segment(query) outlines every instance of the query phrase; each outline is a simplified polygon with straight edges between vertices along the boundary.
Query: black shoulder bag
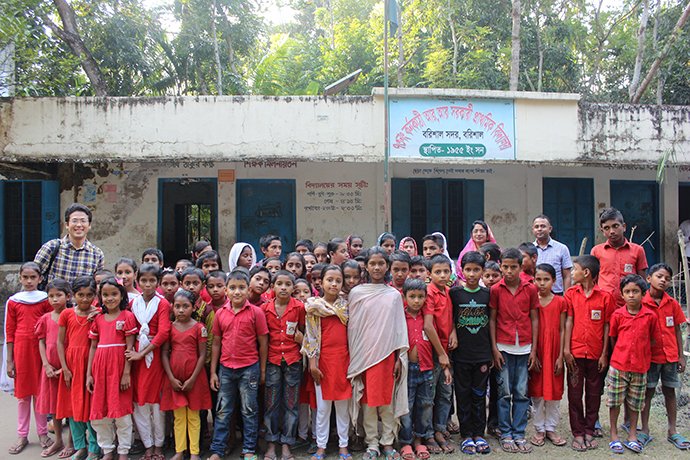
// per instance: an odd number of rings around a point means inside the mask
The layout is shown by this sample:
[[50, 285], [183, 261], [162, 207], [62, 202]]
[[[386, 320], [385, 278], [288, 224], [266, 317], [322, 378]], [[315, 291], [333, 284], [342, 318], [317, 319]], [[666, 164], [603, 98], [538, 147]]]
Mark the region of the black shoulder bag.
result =
[[54, 261], [60, 249], [61, 243], [60, 239], [57, 239], [58, 243], [56, 248], [52, 252], [49, 262], [45, 270], [42, 274], [42, 280], [37, 287], [38, 290], [44, 291], [48, 283], [48, 276], [51, 270]]

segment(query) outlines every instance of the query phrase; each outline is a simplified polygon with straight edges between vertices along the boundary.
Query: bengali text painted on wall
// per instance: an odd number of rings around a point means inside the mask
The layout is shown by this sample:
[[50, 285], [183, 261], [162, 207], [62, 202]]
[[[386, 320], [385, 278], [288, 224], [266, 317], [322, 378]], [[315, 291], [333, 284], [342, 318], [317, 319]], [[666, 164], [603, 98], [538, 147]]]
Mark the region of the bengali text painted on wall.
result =
[[389, 151], [391, 157], [447, 157], [475, 159], [515, 159], [515, 127], [514, 104], [513, 100], [469, 99], [414, 98], [390, 98], [390, 114]]

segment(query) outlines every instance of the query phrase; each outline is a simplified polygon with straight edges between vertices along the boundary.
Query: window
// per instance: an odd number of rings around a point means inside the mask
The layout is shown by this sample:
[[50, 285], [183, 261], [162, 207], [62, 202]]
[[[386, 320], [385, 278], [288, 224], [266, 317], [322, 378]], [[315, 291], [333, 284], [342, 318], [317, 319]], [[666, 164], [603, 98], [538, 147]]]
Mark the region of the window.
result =
[[543, 178], [543, 212], [550, 220], [553, 227], [552, 238], [568, 246], [570, 253], [574, 257], [580, 254], [583, 239], [587, 236], [587, 242], [583, 254], [589, 254], [594, 242], [594, 223], [596, 219], [594, 211], [594, 191], [593, 179], [585, 178]]
[[0, 263], [22, 263], [33, 259], [35, 254], [44, 242], [60, 236], [59, 195], [59, 181], [0, 181], [0, 227], [2, 231], [0, 238]]

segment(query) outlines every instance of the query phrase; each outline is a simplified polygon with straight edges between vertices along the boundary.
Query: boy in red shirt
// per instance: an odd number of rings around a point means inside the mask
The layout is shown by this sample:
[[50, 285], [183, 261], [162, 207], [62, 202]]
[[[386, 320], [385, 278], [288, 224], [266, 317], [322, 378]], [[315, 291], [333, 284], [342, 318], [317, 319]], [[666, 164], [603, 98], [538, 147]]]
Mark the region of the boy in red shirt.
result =
[[[594, 281], [598, 275], [600, 267], [599, 260], [591, 255], [584, 255], [574, 259], [571, 271], [571, 278], [573, 285], [564, 294], [568, 307], [564, 338], [564, 358], [568, 372], [567, 382], [570, 425], [574, 437], [571, 447], [578, 452], [598, 447], [595, 437], [595, 426], [599, 410], [608, 356], [608, 345], [609, 323], [611, 315], [615, 309], [615, 302], [613, 296], [596, 285]], [[583, 392], [586, 392], [584, 407], [583, 405]]]
[[626, 226], [622, 213], [615, 208], [607, 208], [600, 215], [600, 223], [601, 229], [608, 241], [592, 248], [591, 254], [600, 260], [600, 274], [597, 283], [603, 289], [613, 294], [618, 308], [625, 305], [619, 286], [622, 278], [629, 274], [637, 274], [644, 278], [648, 267], [645, 252], [641, 246], [628, 241], [625, 237]]
[[[275, 458], [275, 442], [282, 442], [282, 458], [291, 458], [290, 445], [295, 444], [297, 431], [298, 419], [299, 397], [303, 371], [302, 366], [302, 356], [300, 351], [305, 325], [305, 308], [302, 302], [292, 297], [295, 280], [294, 274], [286, 270], [280, 270], [273, 276], [272, 287], [275, 294], [275, 299], [263, 305], [269, 332], [268, 361], [266, 366], [265, 401], [266, 402], [265, 417], [267, 450], [265, 456], [269, 458]], [[289, 395], [286, 400], [284, 395]]]
[[651, 365], [647, 375], [645, 406], [641, 414], [642, 431], [637, 434], [637, 439], [643, 447], [652, 440], [649, 427], [649, 419], [651, 403], [660, 377], [661, 380], [668, 420], [668, 428], [667, 439], [680, 449], [685, 450], [690, 447], [690, 442], [676, 432], [677, 404], [675, 389], [680, 387], [680, 380], [677, 374], [685, 372], [686, 362], [683, 351], [683, 343], [681, 325], [686, 322], [685, 316], [678, 302], [665, 292], [670, 284], [672, 277], [672, 270], [667, 264], [657, 264], [651, 267], [647, 280], [650, 286], [649, 290], [642, 300], [642, 305], [656, 313], [661, 334], [661, 338], [652, 347]]
[[244, 425], [243, 430], [243, 456], [247, 460], [255, 456], [258, 433], [258, 387], [264, 383], [268, 350], [268, 328], [263, 310], [247, 302], [249, 279], [243, 271], [233, 271], [227, 276], [226, 293], [230, 301], [218, 311], [213, 324], [213, 338], [210, 377], [210, 388], [218, 392], [218, 407], [213, 438], [210, 449], [213, 453], [209, 460], [219, 460], [223, 458], [226, 448], [232, 414], [235, 407], [235, 401], [239, 398]]
[[[452, 384], [447, 384], [441, 377], [441, 373], [448, 368], [452, 374], [448, 353], [457, 347], [457, 339], [455, 329], [452, 324], [452, 306], [447, 285], [452, 273], [450, 259], [443, 255], [434, 255], [428, 262], [430, 274], [430, 282], [427, 288], [427, 297], [422, 311], [424, 315], [424, 330], [436, 352], [437, 359], [434, 363], [435, 394], [433, 428], [435, 432], [436, 443], [427, 443], [435, 452], [439, 447], [445, 452], [449, 453], [454, 451], [454, 446], [444, 438], [443, 433], [446, 429], [450, 414], [452, 399]], [[430, 243], [428, 239], [424, 244]]]
[[519, 275], [523, 259], [520, 251], [515, 248], [508, 248], [500, 255], [501, 269], [505, 277], [491, 288], [489, 319], [489, 324], [493, 358], [493, 366], [499, 368], [498, 391], [498, 415], [502, 451], [513, 453], [518, 452], [527, 453], [533, 449], [525, 440], [525, 433], [529, 400], [527, 396], [528, 386], [528, 371], [541, 368], [537, 357], [538, 321], [538, 293], [535, 286], [522, 280]]
[[[615, 453], [623, 453], [623, 445], [637, 454], [643, 450], [637, 440], [636, 427], [639, 413], [644, 407], [645, 397], [646, 375], [651, 363], [651, 350], [656, 340], [660, 338], [658, 320], [654, 312], [642, 305], [642, 298], [647, 288], [645, 280], [637, 274], [626, 275], [621, 281], [620, 287], [626, 306], [615, 311], [611, 317], [609, 334], [611, 338], [612, 352], [608, 374], [607, 401], [610, 417], [610, 450]], [[618, 417], [624, 400], [627, 404], [631, 429], [625, 442], [621, 444], [618, 435]]]
[[391, 265], [390, 271], [392, 279], [391, 285], [403, 294], [403, 285], [408, 276], [410, 269], [410, 262], [411, 258], [407, 252], [400, 250], [394, 250], [389, 257]]

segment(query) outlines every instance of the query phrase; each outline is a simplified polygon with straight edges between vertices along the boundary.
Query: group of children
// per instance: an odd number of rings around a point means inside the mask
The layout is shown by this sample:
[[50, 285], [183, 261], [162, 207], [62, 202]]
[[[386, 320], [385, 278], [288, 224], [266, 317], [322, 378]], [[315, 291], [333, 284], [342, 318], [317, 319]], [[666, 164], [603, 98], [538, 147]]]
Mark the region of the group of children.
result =
[[[616, 237], [626, 230], [621, 214], [604, 211], [601, 224], [609, 241], [573, 261], [572, 285], [562, 297], [551, 292], [558, 275], [550, 264], [537, 264], [537, 252], [531, 243], [501, 250], [492, 238], [477, 250], [464, 250], [457, 265], [448, 256], [445, 236], [437, 232], [421, 239], [422, 256], [415, 240], [384, 233], [368, 251], [359, 235], [322, 243], [300, 240], [281, 263], [282, 241], [272, 234], [261, 238], [262, 262], [250, 244], [237, 242], [229, 252], [229, 272], [222, 271], [221, 257], [204, 241], [194, 246], [195, 261], [183, 260], [164, 270], [163, 255], [157, 248], [144, 251], [141, 267], [128, 257], [118, 260], [114, 273], [103, 270], [70, 283], [53, 279], [42, 293], [37, 288], [42, 276], [35, 262], [24, 263], [19, 274], [23, 290], [9, 299], [6, 312], [7, 374], [15, 380], [19, 440], [9, 451], [16, 455], [26, 446], [32, 404], [44, 457], [81, 459], [128, 458], [135, 427], [148, 460], [165, 460], [166, 414], [172, 413], [176, 460], [188, 449], [192, 459], [199, 459], [201, 438], [209, 435], [208, 410], [212, 418], [211, 460], [221, 459], [234, 446], [236, 427], [241, 426], [243, 459], [255, 460], [260, 433], [267, 443], [264, 460], [275, 460], [281, 443], [281, 460], [293, 460], [291, 448], [306, 442], [311, 423], [313, 460], [324, 460], [334, 418], [341, 460], [351, 459], [350, 449], [364, 450], [364, 460], [428, 459], [431, 453], [454, 452], [450, 434], [460, 433], [463, 454], [492, 452], [486, 438], [488, 388], [488, 427], [504, 452], [530, 452], [533, 446], [568, 444], [556, 431], [566, 372], [573, 450], [597, 449], [597, 418], [606, 375], [606, 401], [611, 413], [610, 450], [621, 454], [624, 446], [638, 453], [653, 438], [649, 431], [649, 404], [661, 377], [669, 419], [668, 440], [683, 450], [690, 445], [675, 429], [675, 390], [685, 366], [681, 328], [686, 319], [678, 303], [666, 293], [673, 273], [665, 263], [653, 266], [645, 279], [630, 268], [629, 255], [633, 243]], [[604, 271], [621, 280], [612, 292], [596, 282]], [[627, 436], [622, 443], [618, 436], [618, 416], [625, 400]], [[536, 434], [528, 441], [524, 438], [531, 404]], [[46, 414], [51, 414], [56, 441], [47, 437]], [[62, 422], [68, 423], [71, 435], [66, 442], [62, 437]], [[641, 413], [641, 432], [635, 429]], [[482, 221], [472, 226], [488, 229]]]

